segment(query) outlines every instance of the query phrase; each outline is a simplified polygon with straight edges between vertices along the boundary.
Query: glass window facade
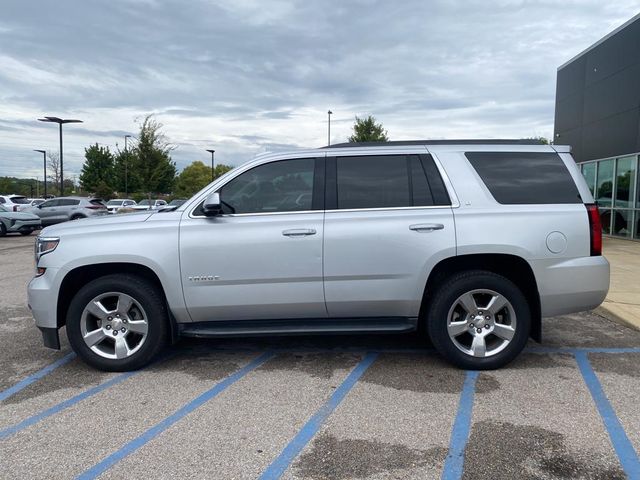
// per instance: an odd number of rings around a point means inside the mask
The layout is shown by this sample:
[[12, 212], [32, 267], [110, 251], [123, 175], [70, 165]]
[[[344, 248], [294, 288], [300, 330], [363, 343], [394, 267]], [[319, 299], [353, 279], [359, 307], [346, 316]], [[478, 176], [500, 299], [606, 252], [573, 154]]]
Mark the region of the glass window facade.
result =
[[638, 188], [640, 181], [639, 154], [587, 162], [580, 164], [581, 171], [600, 209], [604, 234], [620, 237], [640, 240], [640, 188]]

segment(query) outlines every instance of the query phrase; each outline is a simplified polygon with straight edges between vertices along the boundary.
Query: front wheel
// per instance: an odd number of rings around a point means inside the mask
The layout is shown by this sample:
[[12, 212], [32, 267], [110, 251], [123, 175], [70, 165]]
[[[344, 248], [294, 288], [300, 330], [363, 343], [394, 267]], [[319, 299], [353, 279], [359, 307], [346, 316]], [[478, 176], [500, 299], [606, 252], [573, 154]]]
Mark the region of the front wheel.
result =
[[462, 368], [474, 370], [480, 370], [500, 368], [510, 362], [522, 351], [529, 337], [531, 318], [531, 312], [526, 298], [517, 286], [505, 277], [486, 271], [471, 271], [455, 274], [443, 283], [434, 295], [427, 313], [427, 328], [432, 341], [437, 350], [450, 362]]
[[108, 275], [94, 280], [81, 288], [72, 300], [67, 315], [67, 335], [74, 351], [87, 363], [101, 370], [112, 371], [126, 371], [140, 368], [152, 361], [167, 342], [168, 332], [168, 315], [163, 296], [157, 287], [143, 278], [133, 275]]

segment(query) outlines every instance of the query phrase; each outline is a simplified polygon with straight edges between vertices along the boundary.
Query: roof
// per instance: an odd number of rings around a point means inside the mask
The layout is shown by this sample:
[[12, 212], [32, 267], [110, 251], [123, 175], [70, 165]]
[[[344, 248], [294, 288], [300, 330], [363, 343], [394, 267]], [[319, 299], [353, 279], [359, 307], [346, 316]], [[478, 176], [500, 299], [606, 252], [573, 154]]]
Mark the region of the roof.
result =
[[417, 140], [399, 141], [377, 142], [350, 142], [335, 144], [321, 148], [325, 149], [352, 147], [376, 147], [424, 145], [543, 145], [544, 143], [536, 139], [462, 139], [460, 140]]
[[640, 12], [638, 14], [606, 35], [596, 42], [582, 51], [560, 66], [559, 65], [558, 70], [562, 69], [590, 51], [594, 49], [598, 46], [624, 29], [631, 24], [640, 19]]

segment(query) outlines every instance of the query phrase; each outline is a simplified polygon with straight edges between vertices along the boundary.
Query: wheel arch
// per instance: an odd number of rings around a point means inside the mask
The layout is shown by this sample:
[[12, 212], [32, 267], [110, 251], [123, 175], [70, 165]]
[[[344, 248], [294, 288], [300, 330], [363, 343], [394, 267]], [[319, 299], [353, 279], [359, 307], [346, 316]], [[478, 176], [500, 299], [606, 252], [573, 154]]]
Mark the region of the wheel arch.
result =
[[177, 339], [178, 333], [177, 323], [168, 305], [166, 293], [158, 275], [149, 267], [141, 264], [122, 262], [115, 262], [111, 263], [103, 263], [80, 266], [73, 269], [66, 274], [61, 283], [58, 296], [56, 315], [57, 328], [63, 327], [66, 323], [66, 319], [69, 306], [74, 295], [82, 286], [91, 281], [104, 276], [112, 274], [131, 274], [139, 276], [148, 281], [158, 288], [164, 299], [167, 310], [170, 320], [170, 331], [172, 344]]
[[503, 276], [515, 283], [525, 296], [531, 310], [531, 330], [530, 335], [535, 341], [540, 342], [542, 334], [540, 297], [535, 276], [531, 267], [525, 259], [516, 255], [508, 254], [470, 254], [446, 258], [435, 265], [429, 274], [423, 294], [420, 310], [420, 318], [423, 323], [429, 307], [429, 300], [432, 293], [445, 279], [453, 274], [469, 270], [486, 270]]

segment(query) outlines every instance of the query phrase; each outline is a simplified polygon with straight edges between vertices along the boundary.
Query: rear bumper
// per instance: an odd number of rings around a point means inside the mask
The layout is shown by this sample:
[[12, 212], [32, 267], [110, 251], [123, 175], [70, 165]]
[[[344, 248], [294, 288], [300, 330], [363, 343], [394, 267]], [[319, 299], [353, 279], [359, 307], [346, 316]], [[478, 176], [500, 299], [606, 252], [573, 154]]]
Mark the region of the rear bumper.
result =
[[601, 256], [583, 257], [565, 260], [543, 260], [530, 262], [537, 280], [540, 296], [542, 317], [547, 317], [589, 310], [597, 307], [603, 302], [609, 290], [610, 274], [609, 264], [605, 257]]

